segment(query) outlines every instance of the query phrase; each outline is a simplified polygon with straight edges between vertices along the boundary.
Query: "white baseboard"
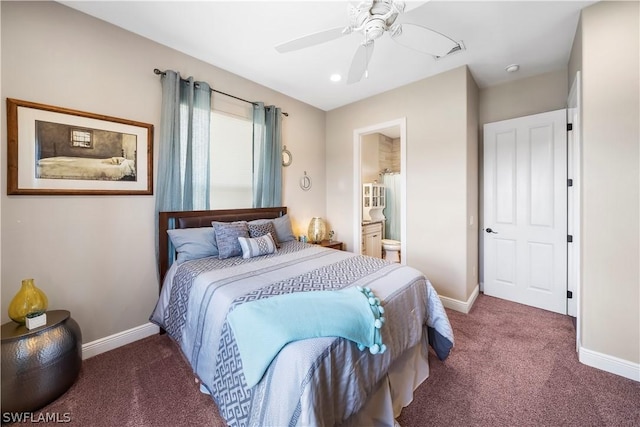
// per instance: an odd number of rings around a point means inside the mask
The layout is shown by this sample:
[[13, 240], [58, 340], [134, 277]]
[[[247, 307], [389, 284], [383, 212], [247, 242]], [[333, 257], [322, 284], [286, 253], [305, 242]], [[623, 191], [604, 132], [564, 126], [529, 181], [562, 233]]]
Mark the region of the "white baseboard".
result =
[[147, 337], [159, 333], [159, 327], [156, 325], [151, 323], [147, 323], [137, 327], [114, 334], [82, 345], [82, 358], [83, 360], [114, 349]]
[[640, 364], [631, 362], [626, 360], [587, 349], [581, 346], [580, 345], [578, 352], [579, 361], [584, 364], [595, 368], [621, 376], [635, 381], [640, 382]]
[[444, 307], [467, 314], [471, 309], [473, 305], [479, 294], [479, 285], [476, 286], [467, 301], [461, 301], [451, 298], [443, 296], [439, 296]]

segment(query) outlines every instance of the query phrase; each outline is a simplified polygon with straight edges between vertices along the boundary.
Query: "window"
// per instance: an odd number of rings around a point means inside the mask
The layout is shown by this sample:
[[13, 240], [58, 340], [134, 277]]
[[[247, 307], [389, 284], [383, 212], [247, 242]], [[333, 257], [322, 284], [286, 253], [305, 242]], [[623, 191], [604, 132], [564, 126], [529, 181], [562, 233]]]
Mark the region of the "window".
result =
[[71, 146], [74, 147], [88, 148], [92, 148], [92, 134], [91, 130], [85, 129], [71, 128]]
[[[206, 174], [206, 162], [201, 161], [206, 157], [205, 151], [209, 151], [209, 209], [220, 209], [251, 208], [253, 203], [253, 104], [238, 101], [218, 93], [213, 93], [211, 111], [196, 108], [192, 110], [194, 126], [192, 130], [194, 141], [203, 141], [203, 133], [207, 129], [196, 124], [203, 123], [206, 115], [210, 115], [209, 134], [209, 147], [202, 144], [195, 144], [191, 147], [192, 171], [193, 176], [201, 175], [203, 179], [194, 179], [193, 190], [194, 206], [204, 206], [207, 180], [202, 175]], [[188, 137], [187, 133], [188, 107], [182, 103], [181, 110], [180, 139], [185, 142]], [[180, 144], [181, 184], [185, 181], [187, 152], [186, 144]]]
[[211, 157], [210, 180], [210, 209], [251, 208], [253, 203], [253, 105], [237, 101], [214, 92], [212, 100], [211, 127], [211, 140], [210, 153]]

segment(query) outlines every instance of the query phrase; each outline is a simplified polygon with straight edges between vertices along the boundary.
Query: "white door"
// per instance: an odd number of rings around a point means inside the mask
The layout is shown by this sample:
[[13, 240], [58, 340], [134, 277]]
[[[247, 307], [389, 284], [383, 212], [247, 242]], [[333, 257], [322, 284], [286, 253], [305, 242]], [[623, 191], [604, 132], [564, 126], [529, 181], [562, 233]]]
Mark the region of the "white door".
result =
[[484, 127], [484, 288], [485, 294], [560, 313], [567, 314], [567, 150], [566, 109], [487, 124]]

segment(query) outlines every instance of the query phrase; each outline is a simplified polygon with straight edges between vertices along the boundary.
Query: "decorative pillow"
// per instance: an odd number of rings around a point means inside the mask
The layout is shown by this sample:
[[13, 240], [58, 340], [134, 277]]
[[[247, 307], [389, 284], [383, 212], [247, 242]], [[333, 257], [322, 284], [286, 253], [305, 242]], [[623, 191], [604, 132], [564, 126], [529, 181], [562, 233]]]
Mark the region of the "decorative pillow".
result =
[[255, 238], [251, 238], [237, 237], [242, 250], [242, 257], [246, 259], [259, 256], [270, 254], [277, 252], [276, 244], [270, 232], [268, 234]]
[[279, 242], [284, 242], [296, 240], [292, 229], [290, 217], [286, 214], [273, 220], [276, 231], [277, 238]]
[[215, 240], [215, 235], [213, 227], [203, 227], [199, 228], [191, 228], [167, 230], [170, 239], [177, 252], [176, 262], [180, 264], [186, 261], [212, 256], [218, 256], [218, 249]]
[[239, 237], [249, 238], [248, 226], [246, 221], [226, 222], [214, 222], [212, 224], [215, 232], [216, 244], [218, 248], [218, 259], [224, 259], [242, 255], [242, 249], [238, 240]]
[[277, 235], [274, 223], [272, 220], [258, 220], [256, 221], [252, 221], [248, 223], [249, 234], [251, 238], [255, 238], [263, 236], [270, 233], [272, 237], [277, 248], [279, 248], [280, 244]]

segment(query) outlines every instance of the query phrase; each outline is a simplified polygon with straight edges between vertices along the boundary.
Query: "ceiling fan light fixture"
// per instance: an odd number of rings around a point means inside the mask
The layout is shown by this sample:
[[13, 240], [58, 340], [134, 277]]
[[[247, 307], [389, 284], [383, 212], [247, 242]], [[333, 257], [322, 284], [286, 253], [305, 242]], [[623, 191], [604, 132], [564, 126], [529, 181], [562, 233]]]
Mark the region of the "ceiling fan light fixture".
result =
[[512, 65], [508, 65], [505, 69], [505, 71], [509, 73], [513, 73], [518, 71], [520, 67], [519, 64], [510, 64]]
[[419, 52], [430, 55], [436, 60], [454, 53], [465, 50], [464, 45], [443, 34], [419, 24], [397, 19], [405, 11], [405, 2], [401, 0], [361, 0], [357, 7], [350, 3], [347, 10], [349, 24], [345, 27], [336, 27], [314, 33], [277, 45], [276, 50], [281, 53], [293, 51], [323, 43], [358, 32], [363, 38], [354, 55], [346, 79], [347, 84], [353, 84], [368, 76], [368, 66], [373, 50], [374, 42], [388, 32], [393, 40], [400, 45]]
[[370, 41], [375, 40], [382, 36], [387, 29], [385, 22], [379, 19], [371, 19], [366, 25], [364, 30], [365, 36], [366, 41]]

